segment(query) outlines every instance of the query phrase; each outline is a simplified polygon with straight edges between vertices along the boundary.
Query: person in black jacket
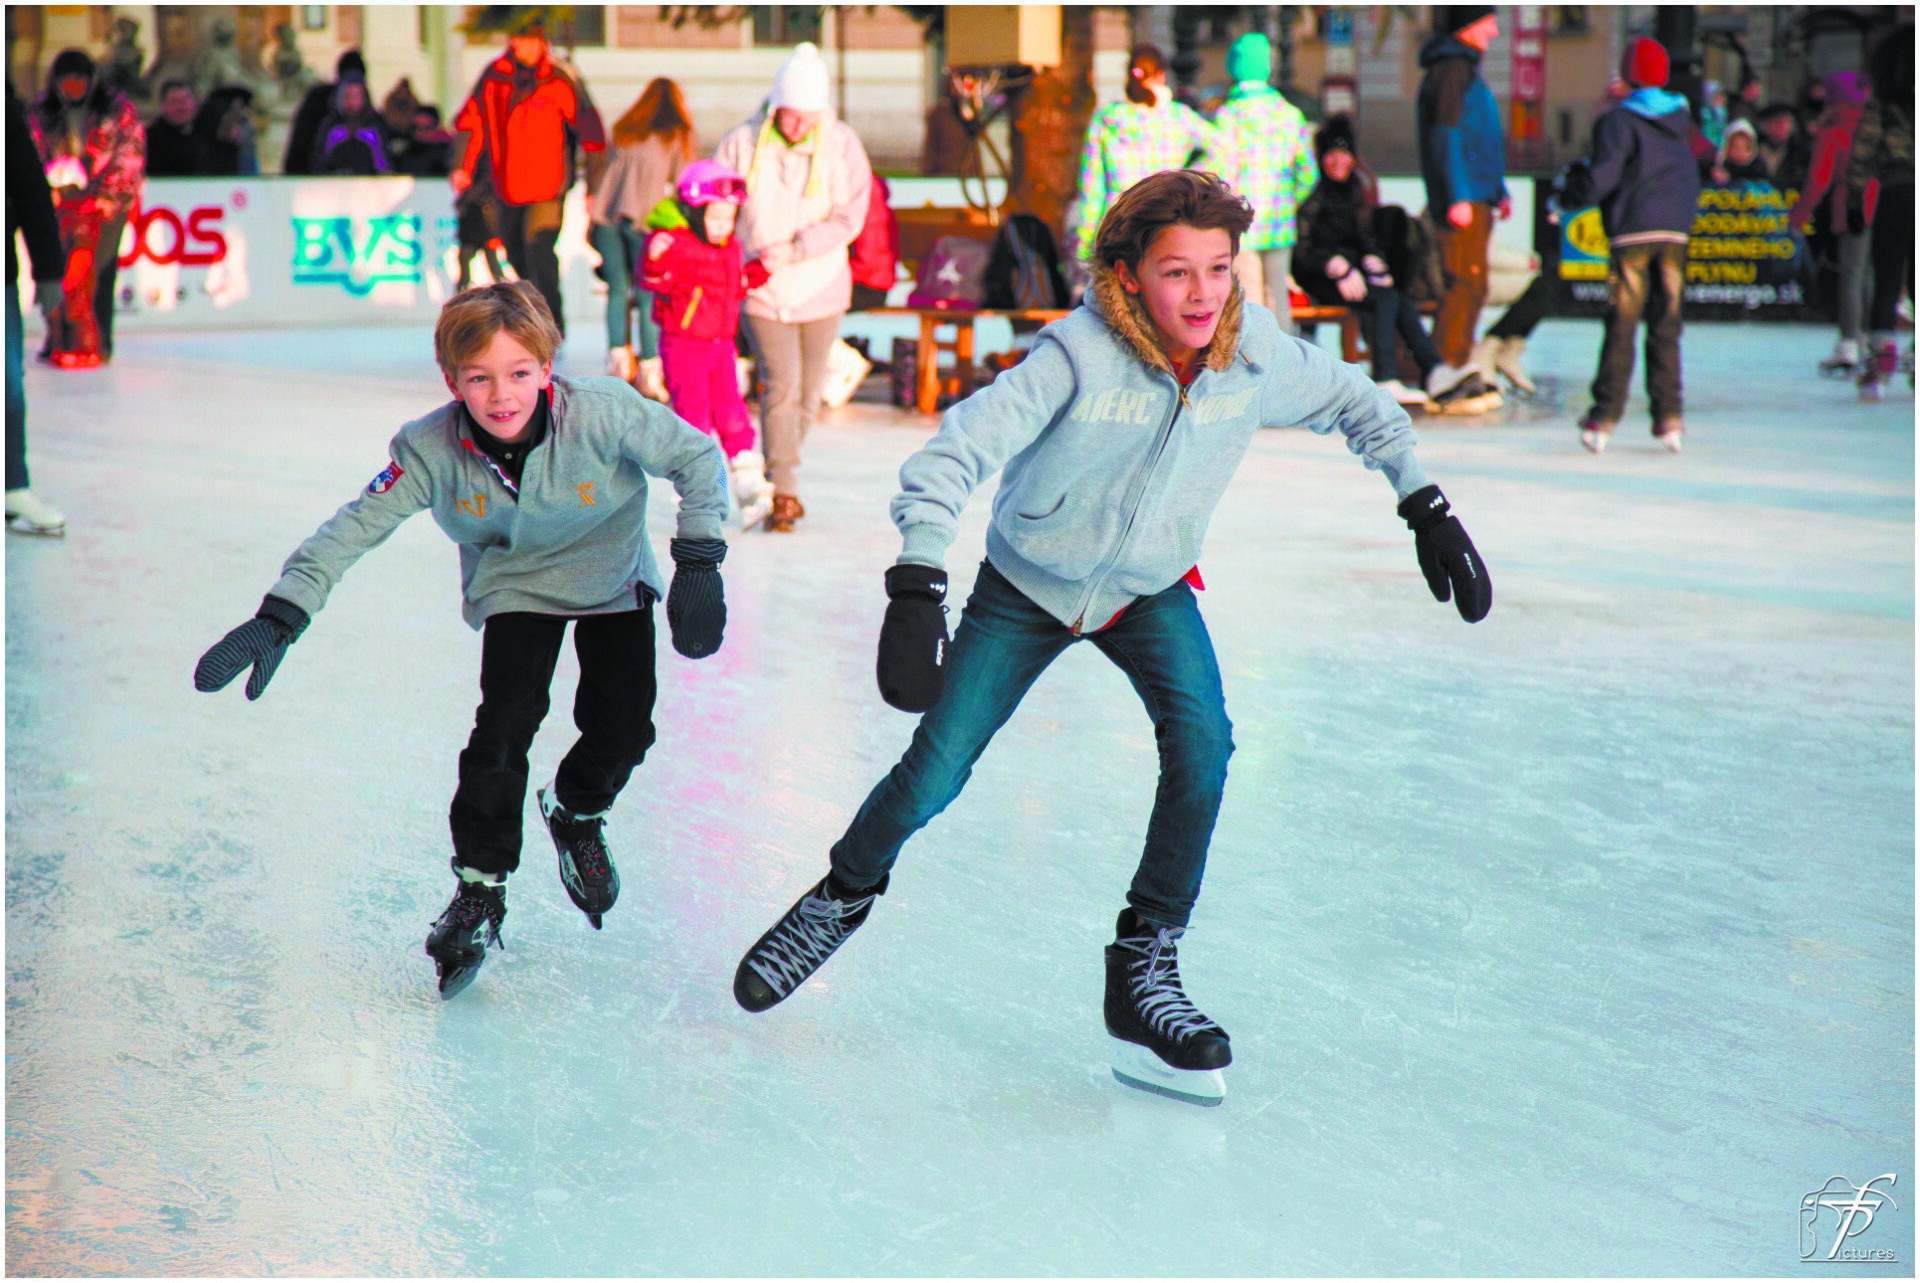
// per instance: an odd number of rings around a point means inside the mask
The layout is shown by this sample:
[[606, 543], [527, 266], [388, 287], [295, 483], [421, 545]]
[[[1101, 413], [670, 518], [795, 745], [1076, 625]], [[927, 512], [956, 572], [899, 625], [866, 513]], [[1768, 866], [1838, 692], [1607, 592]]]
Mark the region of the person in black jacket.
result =
[[185, 79], [169, 79], [160, 88], [161, 111], [146, 125], [147, 154], [146, 177], [191, 177], [198, 172], [201, 159], [200, 146], [192, 130], [198, 102], [193, 85]]
[[1313, 137], [1322, 176], [1297, 213], [1292, 276], [1317, 303], [1346, 307], [1369, 315], [1371, 360], [1375, 382], [1401, 404], [1428, 406], [1426, 392], [1402, 385], [1396, 374], [1395, 335], [1405, 341], [1424, 381], [1440, 363], [1439, 352], [1421, 323], [1414, 303], [1397, 287], [1382, 249], [1371, 232], [1376, 203], [1371, 177], [1358, 167], [1354, 131], [1346, 115], [1332, 117]]
[[282, 170], [284, 175], [310, 175], [314, 147], [322, 122], [332, 110], [334, 95], [340, 81], [351, 75], [366, 83], [367, 69], [364, 58], [358, 49], [348, 49], [338, 56], [335, 81], [310, 86], [299, 104], [289, 130]]
[[21, 102], [9, 80], [7, 88], [6, 129], [6, 404], [5, 515], [9, 530], [41, 535], [64, 535], [66, 518], [31, 493], [26, 458], [24, 378], [24, 329], [18, 289], [17, 234], [25, 243], [35, 285], [35, 303], [51, 320], [61, 309], [66, 257], [51, 194]]
[[1598, 204], [1610, 247], [1605, 335], [1592, 388], [1593, 407], [1579, 423], [1582, 445], [1600, 454], [1623, 413], [1634, 364], [1634, 338], [1643, 316], [1648, 317], [1646, 382], [1652, 411], [1654, 437], [1676, 454], [1682, 441], [1681, 310], [1689, 233], [1695, 217], [1700, 181], [1691, 146], [1692, 122], [1686, 99], [1666, 90], [1669, 56], [1659, 43], [1642, 37], [1626, 49], [1620, 72], [1633, 91], [1596, 121], [1590, 159], [1573, 176], [1566, 205]]

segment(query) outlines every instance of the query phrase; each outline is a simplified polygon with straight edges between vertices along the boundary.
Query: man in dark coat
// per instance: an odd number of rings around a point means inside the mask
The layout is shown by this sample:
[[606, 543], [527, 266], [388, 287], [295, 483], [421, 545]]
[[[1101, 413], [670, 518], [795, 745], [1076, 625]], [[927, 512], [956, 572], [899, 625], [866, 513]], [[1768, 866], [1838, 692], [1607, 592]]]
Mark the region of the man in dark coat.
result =
[[64, 535], [66, 518], [31, 493], [26, 462], [23, 323], [18, 290], [17, 233], [25, 243], [35, 285], [35, 304], [50, 318], [61, 309], [66, 258], [50, 191], [21, 102], [8, 82], [6, 116], [6, 407], [5, 516], [9, 528], [27, 534]]
[[146, 177], [190, 177], [200, 171], [200, 147], [193, 130], [198, 101], [192, 84], [184, 79], [171, 79], [162, 85], [160, 94], [161, 110], [146, 126], [147, 150]]
[[334, 95], [340, 81], [350, 76], [356, 76], [364, 83], [367, 78], [366, 63], [358, 49], [348, 49], [338, 57], [334, 81], [309, 87], [297, 109], [290, 127], [282, 171], [285, 175], [308, 175], [312, 173], [312, 156], [321, 125], [332, 109]]

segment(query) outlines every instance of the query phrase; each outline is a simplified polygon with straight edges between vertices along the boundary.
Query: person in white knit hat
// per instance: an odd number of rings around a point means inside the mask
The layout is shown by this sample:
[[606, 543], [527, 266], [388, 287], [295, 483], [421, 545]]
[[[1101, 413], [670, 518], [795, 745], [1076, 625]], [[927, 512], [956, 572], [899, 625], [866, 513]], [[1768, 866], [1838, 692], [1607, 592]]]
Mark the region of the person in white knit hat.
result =
[[758, 257], [771, 272], [767, 283], [747, 294], [744, 319], [762, 376], [761, 427], [775, 499], [765, 528], [789, 532], [804, 513], [796, 488], [801, 444], [821, 405], [829, 353], [851, 300], [852, 279], [847, 250], [864, 223], [872, 184], [870, 163], [859, 138], [831, 109], [829, 71], [816, 46], [802, 42], [780, 68], [765, 107], [722, 138], [714, 158], [745, 176], [749, 194], [736, 229], [748, 257]]

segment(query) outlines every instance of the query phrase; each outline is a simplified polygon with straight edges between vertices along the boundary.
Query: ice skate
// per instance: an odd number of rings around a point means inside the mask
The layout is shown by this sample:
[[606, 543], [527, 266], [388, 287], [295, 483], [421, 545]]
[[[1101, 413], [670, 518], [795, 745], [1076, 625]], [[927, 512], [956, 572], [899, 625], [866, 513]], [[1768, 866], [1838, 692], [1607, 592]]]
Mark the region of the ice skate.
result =
[[1658, 420], [1653, 428], [1653, 436], [1667, 451], [1677, 454], [1681, 452], [1684, 435], [1684, 421], [1677, 415], [1668, 415]]
[[1472, 415], [1490, 412], [1505, 404], [1500, 394], [1483, 382], [1474, 365], [1455, 367], [1441, 363], [1430, 372], [1426, 381], [1426, 391], [1444, 415]]
[[662, 358], [656, 357], [640, 359], [630, 380], [642, 396], [663, 404], [670, 403], [670, 396], [665, 382]]
[[763, 1012], [786, 998], [822, 965], [868, 917], [875, 898], [886, 890], [887, 876], [871, 889], [850, 893], [836, 887], [830, 875], [814, 885], [744, 956], [735, 973], [734, 994], [739, 1005], [749, 1012]]
[[[1508, 337], [1499, 340], [1493, 358], [1494, 368], [1520, 393], [1530, 397], [1539, 390], [1525, 370], [1521, 360], [1528, 340], [1520, 337]], [[1495, 382], [1489, 378], [1488, 382], [1491, 386]]]
[[25, 488], [5, 492], [5, 516], [8, 529], [19, 533], [51, 537], [64, 536], [66, 529], [65, 517]]
[[619, 878], [604, 840], [604, 815], [574, 815], [558, 803], [554, 784], [537, 791], [539, 806], [557, 850], [560, 877], [572, 901], [585, 914], [594, 930], [602, 930], [602, 916], [614, 906], [620, 890]]
[[1121, 911], [1116, 926], [1116, 941], [1105, 949], [1106, 979], [1104, 1014], [1107, 1030], [1115, 1040], [1113, 1074], [1125, 1085], [1201, 1106], [1218, 1106], [1225, 1098], [1225, 1083], [1222, 1071], [1232, 1060], [1228, 1034], [1194, 1007], [1183, 991], [1177, 963], [1177, 942], [1184, 933], [1182, 928], [1157, 927], [1140, 920], [1130, 908]]
[[1896, 341], [1890, 338], [1884, 339], [1875, 337], [1869, 352], [1863, 360], [1858, 380], [1859, 399], [1864, 402], [1877, 403], [1882, 399], [1885, 387], [1899, 367], [1900, 358]]
[[1819, 363], [1819, 371], [1822, 376], [1837, 379], [1853, 379], [1860, 373], [1861, 357], [1859, 342], [1852, 339], [1842, 339], [1837, 342], [1833, 353]]
[[771, 482], [766, 479], [764, 459], [757, 450], [744, 450], [734, 456], [729, 465], [733, 500], [738, 511], [741, 530], [748, 530], [761, 523], [771, 513], [773, 505], [773, 491]]
[[1437, 412], [1439, 408], [1424, 392], [1407, 386], [1396, 379], [1390, 379], [1376, 384], [1381, 391], [1385, 392], [1399, 404], [1410, 409], [1419, 409], [1425, 412]]
[[637, 368], [637, 360], [631, 348], [623, 345], [610, 348], [607, 356], [606, 367], [607, 374], [624, 382], [633, 382]]
[[425, 952], [435, 962], [441, 999], [451, 999], [473, 981], [484, 960], [488, 943], [504, 948], [499, 932], [506, 914], [504, 874], [495, 881], [488, 875], [460, 866], [456, 861], [453, 866], [460, 879], [455, 897], [434, 923], [425, 942]]
[[1613, 429], [1613, 424], [1601, 421], [1590, 415], [1579, 422], [1580, 441], [1584, 448], [1596, 455], [1604, 452]]

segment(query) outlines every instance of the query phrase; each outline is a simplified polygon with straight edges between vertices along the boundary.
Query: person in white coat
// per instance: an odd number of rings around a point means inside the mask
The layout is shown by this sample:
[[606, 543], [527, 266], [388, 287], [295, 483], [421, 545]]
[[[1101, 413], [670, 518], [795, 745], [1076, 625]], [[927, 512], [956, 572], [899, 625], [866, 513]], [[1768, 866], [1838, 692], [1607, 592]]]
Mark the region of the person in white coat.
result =
[[740, 214], [737, 233], [749, 258], [758, 257], [770, 271], [768, 281], [747, 295], [743, 317], [762, 375], [761, 428], [774, 495], [766, 529], [789, 533], [804, 512], [796, 487], [801, 445], [821, 405], [829, 354], [851, 300], [852, 280], [847, 250], [864, 225], [872, 184], [870, 163], [858, 136], [831, 111], [828, 68], [814, 44], [802, 42], [781, 67], [766, 106], [722, 138], [714, 158], [745, 176], [749, 196]]

